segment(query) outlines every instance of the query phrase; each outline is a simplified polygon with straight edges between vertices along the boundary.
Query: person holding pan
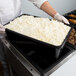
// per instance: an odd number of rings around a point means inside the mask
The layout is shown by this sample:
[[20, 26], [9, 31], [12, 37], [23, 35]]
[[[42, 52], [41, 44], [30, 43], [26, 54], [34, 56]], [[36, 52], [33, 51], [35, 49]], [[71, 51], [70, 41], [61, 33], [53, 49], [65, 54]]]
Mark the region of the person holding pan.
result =
[[[16, 17], [20, 15], [21, 15], [21, 0], [0, 0], [0, 32], [1, 34], [4, 33], [5, 30], [2, 25], [4, 25], [12, 20]], [[67, 24], [69, 24], [68, 20], [63, 16], [61, 15], [53, 8], [52, 7], [48, 1], [49, 0], [28, 0], [31, 2], [37, 7], [45, 12], [51, 16], [55, 19], [59, 21], [63, 22]], [[0, 41], [0, 63], [1, 61], [4, 67], [4, 69], [7, 69], [5, 61], [5, 57], [2, 49], [2, 45]], [[0, 35], [0, 38], [2, 38], [2, 35]]]

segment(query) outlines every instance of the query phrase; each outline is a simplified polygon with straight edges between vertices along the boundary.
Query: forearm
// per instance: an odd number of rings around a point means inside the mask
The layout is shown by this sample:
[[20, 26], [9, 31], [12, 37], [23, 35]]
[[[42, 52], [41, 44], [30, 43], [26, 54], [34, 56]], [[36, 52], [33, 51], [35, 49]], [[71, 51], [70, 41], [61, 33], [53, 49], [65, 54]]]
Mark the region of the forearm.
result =
[[50, 2], [47, 1], [43, 3], [40, 8], [41, 9], [51, 16], [54, 17], [54, 16], [57, 12], [53, 9], [55, 8], [51, 8], [53, 7], [48, 3]]
[[49, 0], [28, 0], [30, 1], [37, 7], [39, 8], [51, 16], [55, 19], [59, 21], [63, 22], [67, 24], [69, 24], [68, 20], [63, 16], [56, 12], [57, 11], [53, 8], [52, 7], [48, 1]]

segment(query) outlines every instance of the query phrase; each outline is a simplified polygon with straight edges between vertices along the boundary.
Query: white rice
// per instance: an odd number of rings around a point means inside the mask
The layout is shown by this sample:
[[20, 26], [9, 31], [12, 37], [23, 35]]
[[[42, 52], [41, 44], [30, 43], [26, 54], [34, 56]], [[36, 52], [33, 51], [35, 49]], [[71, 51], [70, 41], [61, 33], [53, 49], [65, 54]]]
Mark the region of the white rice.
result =
[[24, 35], [37, 39], [41, 41], [49, 43], [56, 46], [60, 46], [64, 40], [68, 33], [70, 29], [71, 28], [63, 23], [59, 22], [55, 20], [51, 20], [51, 21], [47, 18], [36, 18], [32, 16], [26, 16], [24, 15], [20, 17], [15, 19], [14, 21], [10, 22], [10, 24], [6, 25], [5, 28], [7, 28], [11, 30], [15, 31]]

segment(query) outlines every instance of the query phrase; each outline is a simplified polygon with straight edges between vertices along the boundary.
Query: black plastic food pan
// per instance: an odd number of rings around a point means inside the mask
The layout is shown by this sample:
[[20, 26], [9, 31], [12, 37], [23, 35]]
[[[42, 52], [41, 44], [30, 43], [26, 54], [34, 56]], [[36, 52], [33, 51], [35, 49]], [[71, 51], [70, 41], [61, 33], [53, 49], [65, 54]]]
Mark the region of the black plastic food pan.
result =
[[68, 16], [70, 15], [71, 14], [76, 15], [76, 10], [72, 11], [67, 13], [63, 15], [71, 17], [69, 18], [75, 18], [76, 19], [75, 17]]
[[[70, 44], [68, 45], [74, 48], [76, 51], [76, 44], [74, 45], [68, 42], [66, 43]], [[76, 30], [76, 27], [73, 28]], [[76, 38], [75, 37], [75, 39], [76, 39]]]
[[[72, 17], [68, 15], [72, 14], [76, 16], [76, 10], [75, 10], [73, 11], [72, 11], [68, 13], [64, 14], [64, 16], [68, 19], [72, 19], [76, 20], [76, 17]], [[69, 23], [74, 24], [75, 27], [76, 25], [76, 24], [75, 24], [71, 22]]]
[[[59, 58], [57, 60], [54, 56], [55, 54], [54, 53], [55, 49], [46, 47], [45, 45], [45, 47], [42, 45], [38, 45], [38, 43], [35, 43], [31, 41], [25, 39], [25, 37], [24, 37], [22, 42], [21, 39], [22, 41], [21, 37], [17, 36], [19, 37], [15, 36], [13, 37], [15, 38], [10, 37], [10, 36], [11, 33], [7, 35], [11, 38], [11, 41], [10, 41], [14, 47], [15, 47], [17, 51], [19, 51], [22, 55], [23, 56], [38, 70], [41, 74], [41, 76], [50, 76], [45, 74], [49, 74], [52, 72], [49, 73], [49, 71], [53, 69], [56, 65], [60, 64], [61, 62], [62, 61], [73, 52], [74, 49], [66, 45], [64, 47], [61, 51], [62, 51]], [[16, 41], [12, 41], [12, 39], [14, 40]], [[55, 71], [57, 69], [56, 67]]]
[[[61, 50], [64, 46], [67, 41], [68, 38], [72, 30], [72, 26], [66, 37], [60, 46], [55, 46], [45, 42], [32, 38], [21, 34], [11, 30], [10, 29], [6, 29], [6, 32], [7, 36], [9, 39], [10, 41], [12, 38], [12, 41], [14, 37], [17, 37], [19, 36], [21, 39], [22, 40], [27, 40], [31, 41], [40, 45], [47, 46], [47, 47], [55, 49], [55, 57], [58, 58]], [[27, 15], [28, 14], [23, 14], [23, 15]], [[68, 25], [66, 26], [70, 26], [72, 25]], [[16, 40], [17, 42], [17, 40], [18, 38]], [[20, 17], [20, 16], [19, 15], [19, 17]], [[9, 37], [9, 35], [10, 35], [10, 36]], [[46, 52], [47, 52], [47, 51], [46, 50]], [[22, 16], [22, 15], [21, 15], [21, 16]], [[15, 40], [14, 40], [14, 41], [15, 41]]]

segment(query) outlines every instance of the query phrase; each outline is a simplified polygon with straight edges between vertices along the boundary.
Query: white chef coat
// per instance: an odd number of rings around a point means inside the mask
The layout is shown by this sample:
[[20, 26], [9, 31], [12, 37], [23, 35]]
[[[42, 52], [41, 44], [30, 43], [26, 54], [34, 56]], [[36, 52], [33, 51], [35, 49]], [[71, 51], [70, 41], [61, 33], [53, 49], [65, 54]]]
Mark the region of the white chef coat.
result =
[[[19, 15], [20, 15], [21, 11], [21, 0], [0, 0], [0, 24], [4, 25], [5, 24], [12, 20]], [[39, 9], [41, 5], [46, 1], [48, 0], [28, 0], [30, 1], [36, 6], [37, 6]]]

